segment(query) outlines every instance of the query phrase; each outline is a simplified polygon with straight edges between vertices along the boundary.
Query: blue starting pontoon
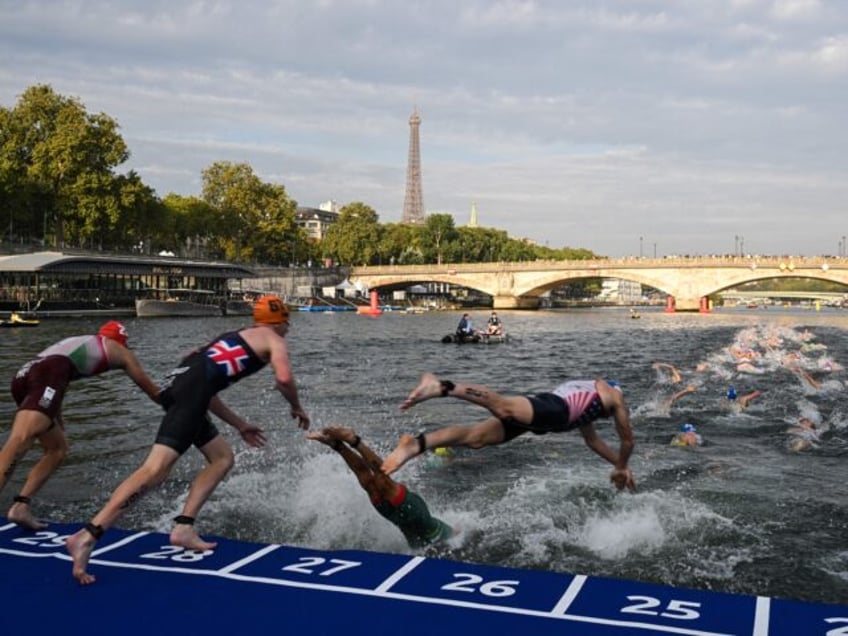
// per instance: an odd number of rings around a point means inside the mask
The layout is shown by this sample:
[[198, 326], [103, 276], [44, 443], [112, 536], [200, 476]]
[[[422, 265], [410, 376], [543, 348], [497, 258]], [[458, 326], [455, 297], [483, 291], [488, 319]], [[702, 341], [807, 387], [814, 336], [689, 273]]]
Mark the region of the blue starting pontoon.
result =
[[0, 596], [4, 599], [3, 633], [239, 635], [255, 633], [431, 636], [435, 634], [519, 634], [572, 636], [727, 635], [766, 636], [834, 636], [848, 633], [848, 607], [685, 589], [622, 580], [488, 566], [407, 555], [352, 551], [329, 551], [219, 539], [215, 551], [197, 552], [169, 546], [167, 534], [108, 530], [92, 555], [89, 571], [98, 578], [95, 584], [81, 588], [71, 576], [71, 563], [63, 542], [79, 525], [55, 524], [45, 531], [30, 532], [0, 521]]

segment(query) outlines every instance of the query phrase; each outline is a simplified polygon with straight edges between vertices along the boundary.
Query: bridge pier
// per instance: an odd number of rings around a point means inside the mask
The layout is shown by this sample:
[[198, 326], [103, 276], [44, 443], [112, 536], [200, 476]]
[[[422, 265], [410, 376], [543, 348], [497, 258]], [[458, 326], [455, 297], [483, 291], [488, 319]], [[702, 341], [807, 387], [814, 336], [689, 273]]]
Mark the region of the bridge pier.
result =
[[705, 303], [707, 301], [706, 297], [698, 298], [679, 298], [669, 295], [667, 297], [665, 311], [667, 313], [674, 313], [678, 311], [685, 311], [690, 312], [698, 311], [702, 313], [708, 313]]
[[495, 295], [493, 298], [493, 309], [497, 310], [516, 309], [538, 309], [540, 304], [540, 297], [530, 296], [517, 297], [513, 296], [503, 296]]

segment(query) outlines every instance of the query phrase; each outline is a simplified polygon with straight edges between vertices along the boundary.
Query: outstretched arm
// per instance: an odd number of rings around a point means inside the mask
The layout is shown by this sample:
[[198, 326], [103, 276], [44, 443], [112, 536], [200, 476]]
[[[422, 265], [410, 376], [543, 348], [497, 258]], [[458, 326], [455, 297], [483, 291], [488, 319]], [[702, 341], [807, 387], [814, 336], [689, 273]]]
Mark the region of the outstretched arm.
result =
[[397, 493], [400, 486], [384, 473], [380, 469], [381, 458], [362, 442], [352, 429], [337, 427], [327, 427], [318, 432], [306, 434], [309, 439], [319, 441], [330, 447], [340, 454], [348, 466], [356, 476], [361, 486], [368, 494], [372, 501], [391, 500]]
[[685, 395], [689, 393], [695, 392], [697, 390], [695, 386], [690, 384], [688, 386], [672, 395], [669, 400], [669, 404], [671, 404], [678, 399]]
[[274, 371], [276, 388], [290, 404], [292, 417], [297, 419], [299, 428], [306, 430], [310, 427], [310, 419], [301, 405], [297, 386], [292, 372], [285, 341], [282, 337], [276, 337], [271, 340], [270, 348], [271, 352], [270, 361]]
[[216, 395], [210, 400], [209, 407], [209, 411], [231, 426], [238, 430], [243, 440], [249, 445], [255, 447], [259, 447], [264, 446], [267, 440], [264, 435], [264, 431], [260, 428], [250, 424], [245, 420], [234, 412]]
[[112, 368], [121, 368], [133, 381], [138, 386], [156, 403], [160, 403], [159, 395], [160, 389], [158, 385], [152, 381], [133, 352], [119, 344], [109, 339], [104, 339], [107, 353], [107, 358]]
[[671, 376], [672, 383], [678, 383], [682, 381], [682, 378], [679, 372], [675, 366], [669, 363], [661, 362], [655, 362], [652, 366], [657, 369], [664, 369], [668, 370], [672, 377]]
[[607, 412], [613, 417], [620, 441], [619, 452], [615, 452], [600, 438], [591, 424], [579, 427], [588, 447], [615, 466], [610, 478], [619, 490], [625, 487], [631, 490], [635, 490], [635, 481], [628, 464], [634, 445], [633, 435], [628, 408], [620, 392], [599, 381], [598, 389]]

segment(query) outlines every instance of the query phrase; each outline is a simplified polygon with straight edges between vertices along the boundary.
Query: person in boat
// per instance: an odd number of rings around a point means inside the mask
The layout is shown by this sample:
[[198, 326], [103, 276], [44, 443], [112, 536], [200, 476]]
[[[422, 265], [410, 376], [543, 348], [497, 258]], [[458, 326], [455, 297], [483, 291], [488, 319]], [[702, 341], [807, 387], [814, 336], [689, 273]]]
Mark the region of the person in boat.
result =
[[493, 310], [490, 315], [487, 322], [487, 335], [503, 335], [504, 331], [503, 323], [502, 322], [497, 314], [497, 312]]
[[475, 335], [475, 331], [473, 327], [472, 321], [468, 313], [463, 313], [455, 332], [456, 337], [460, 340], [465, 340], [473, 338]]
[[285, 337], [289, 328], [289, 310], [277, 296], [262, 296], [255, 302], [253, 310], [254, 325], [234, 331], [226, 332], [186, 356], [167, 378], [161, 393], [161, 402], [166, 411], [152, 447], [142, 465], [116, 488], [106, 504], [87, 525], [68, 539], [66, 546], [73, 559], [73, 575], [81, 585], [92, 583], [96, 580], [86, 569], [93, 548], [106, 529], [112, 526], [126, 509], [148, 490], [164, 481], [179, 458], [193, 445], [203, 454], [207, 464], [193, 479], [187, 498], [170, 534], [170, 544], [200, 551], [214, 549], [217, 544], [202, 540], [195, 532], [193, 524], [203, 505], [234, 465], [233, 449], [209, 419], [208, 411], [235, 428], [250, 447], [262, 447], [266, 441], [263, 430], [249, 423], [230, 409], [218, 395], [220, 391], [270, 364], [273, 369], [276, 388], [289, 403], [291, 416], [302, 430], [309, 429], [310, 419], [301, 404], [291, 366]]
[[381, 470], [382, 458], [375, 452], [350, 428], [329, 427], [307, 435], [309, 439], [321, 442], [336, 451], [343, 459], [356, 476], [362, 488], [368, 495], [373, 506], [377, 512], [400, 529], [412, 549], [421, 548], [433, 543], [446, 540], [455, 534], [453, 529], [447, 524], [431, 514], [425, 501], [416, 493], [394, 480]]
[[100, 327], [96, 335], [83, 335], [66, 338], [46, 348], [19, 369], [11, 383], [11, 392], [17, 407], [10, 434], [0, 453], [0, 491], [4, 487], [17, 465], [37, 440], [44, 454], [31, 469], [22, 488], [14, 498], [6, 517], [11, 521], [30, 530], [42, 529], [48, 525], [34, 518], [31, 509], [31, 501], [63, 461], [69, 450], [62, 413], [63, 400], [70, 383], [78, 379], [98, 375], [114, 369], [122, 370], [155, 402], [159, 402], [159, 387], [148, 375], [137, 358], [128, 347], [128, 335], [124, 325], [116, 321], [109, 321]]
[[[609, 479], [619, 489], [635, 490], [635, 480], [628, 464], [634, 445], [629, 409], [618, 384], [610, 380], [580, 380], [563, 382], [552, 391], [533, 395], [502, 396], [486, 386], [460, 383], [440, 379], [431, 373], [424, 373], [418, 386], [401, 404], [401, 409], [406, 410], [421, 402], [437, 397], [454, 397], [486, 408], [492, 414], [488, 418], [470, 426], [454, 425], [414, 436], [406, 434], [402, 436], [398, 445], [381, 465], [386, 474], [392, 474], [412, 458], [422, 454], [429, 448], [463, 446], [475, 449], [505, 443], [524, 433], [531, 432], [538, 435], [565, 432], [578, 429], [591, 450], [614, 466]], [[617, 452], [607, 445], [595, 430], [593, 423], [596, 419], [613, 417], [620, 444]]]

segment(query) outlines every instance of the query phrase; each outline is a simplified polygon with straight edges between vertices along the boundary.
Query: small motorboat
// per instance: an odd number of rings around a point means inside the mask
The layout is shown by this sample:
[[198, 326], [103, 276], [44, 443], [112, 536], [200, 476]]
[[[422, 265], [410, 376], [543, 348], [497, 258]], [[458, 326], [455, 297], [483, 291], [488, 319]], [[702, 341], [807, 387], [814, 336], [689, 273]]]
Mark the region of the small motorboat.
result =
[[40, 320], [36, 319], [28, 319], [21, 317], [17, 312], [12, 312], [8, 320], [0, 319], [0, 327], [6, 328], [27, 327], [35, 327], [40, 324]]
[[468, 344], [490, 344], [503, 343], [507, 342], [507, 333], [491, 334], [484, 332], [478, 332], [470, 336], [462, 336], [455, 334], [446, 334], [441, 340], [442, 343]]

